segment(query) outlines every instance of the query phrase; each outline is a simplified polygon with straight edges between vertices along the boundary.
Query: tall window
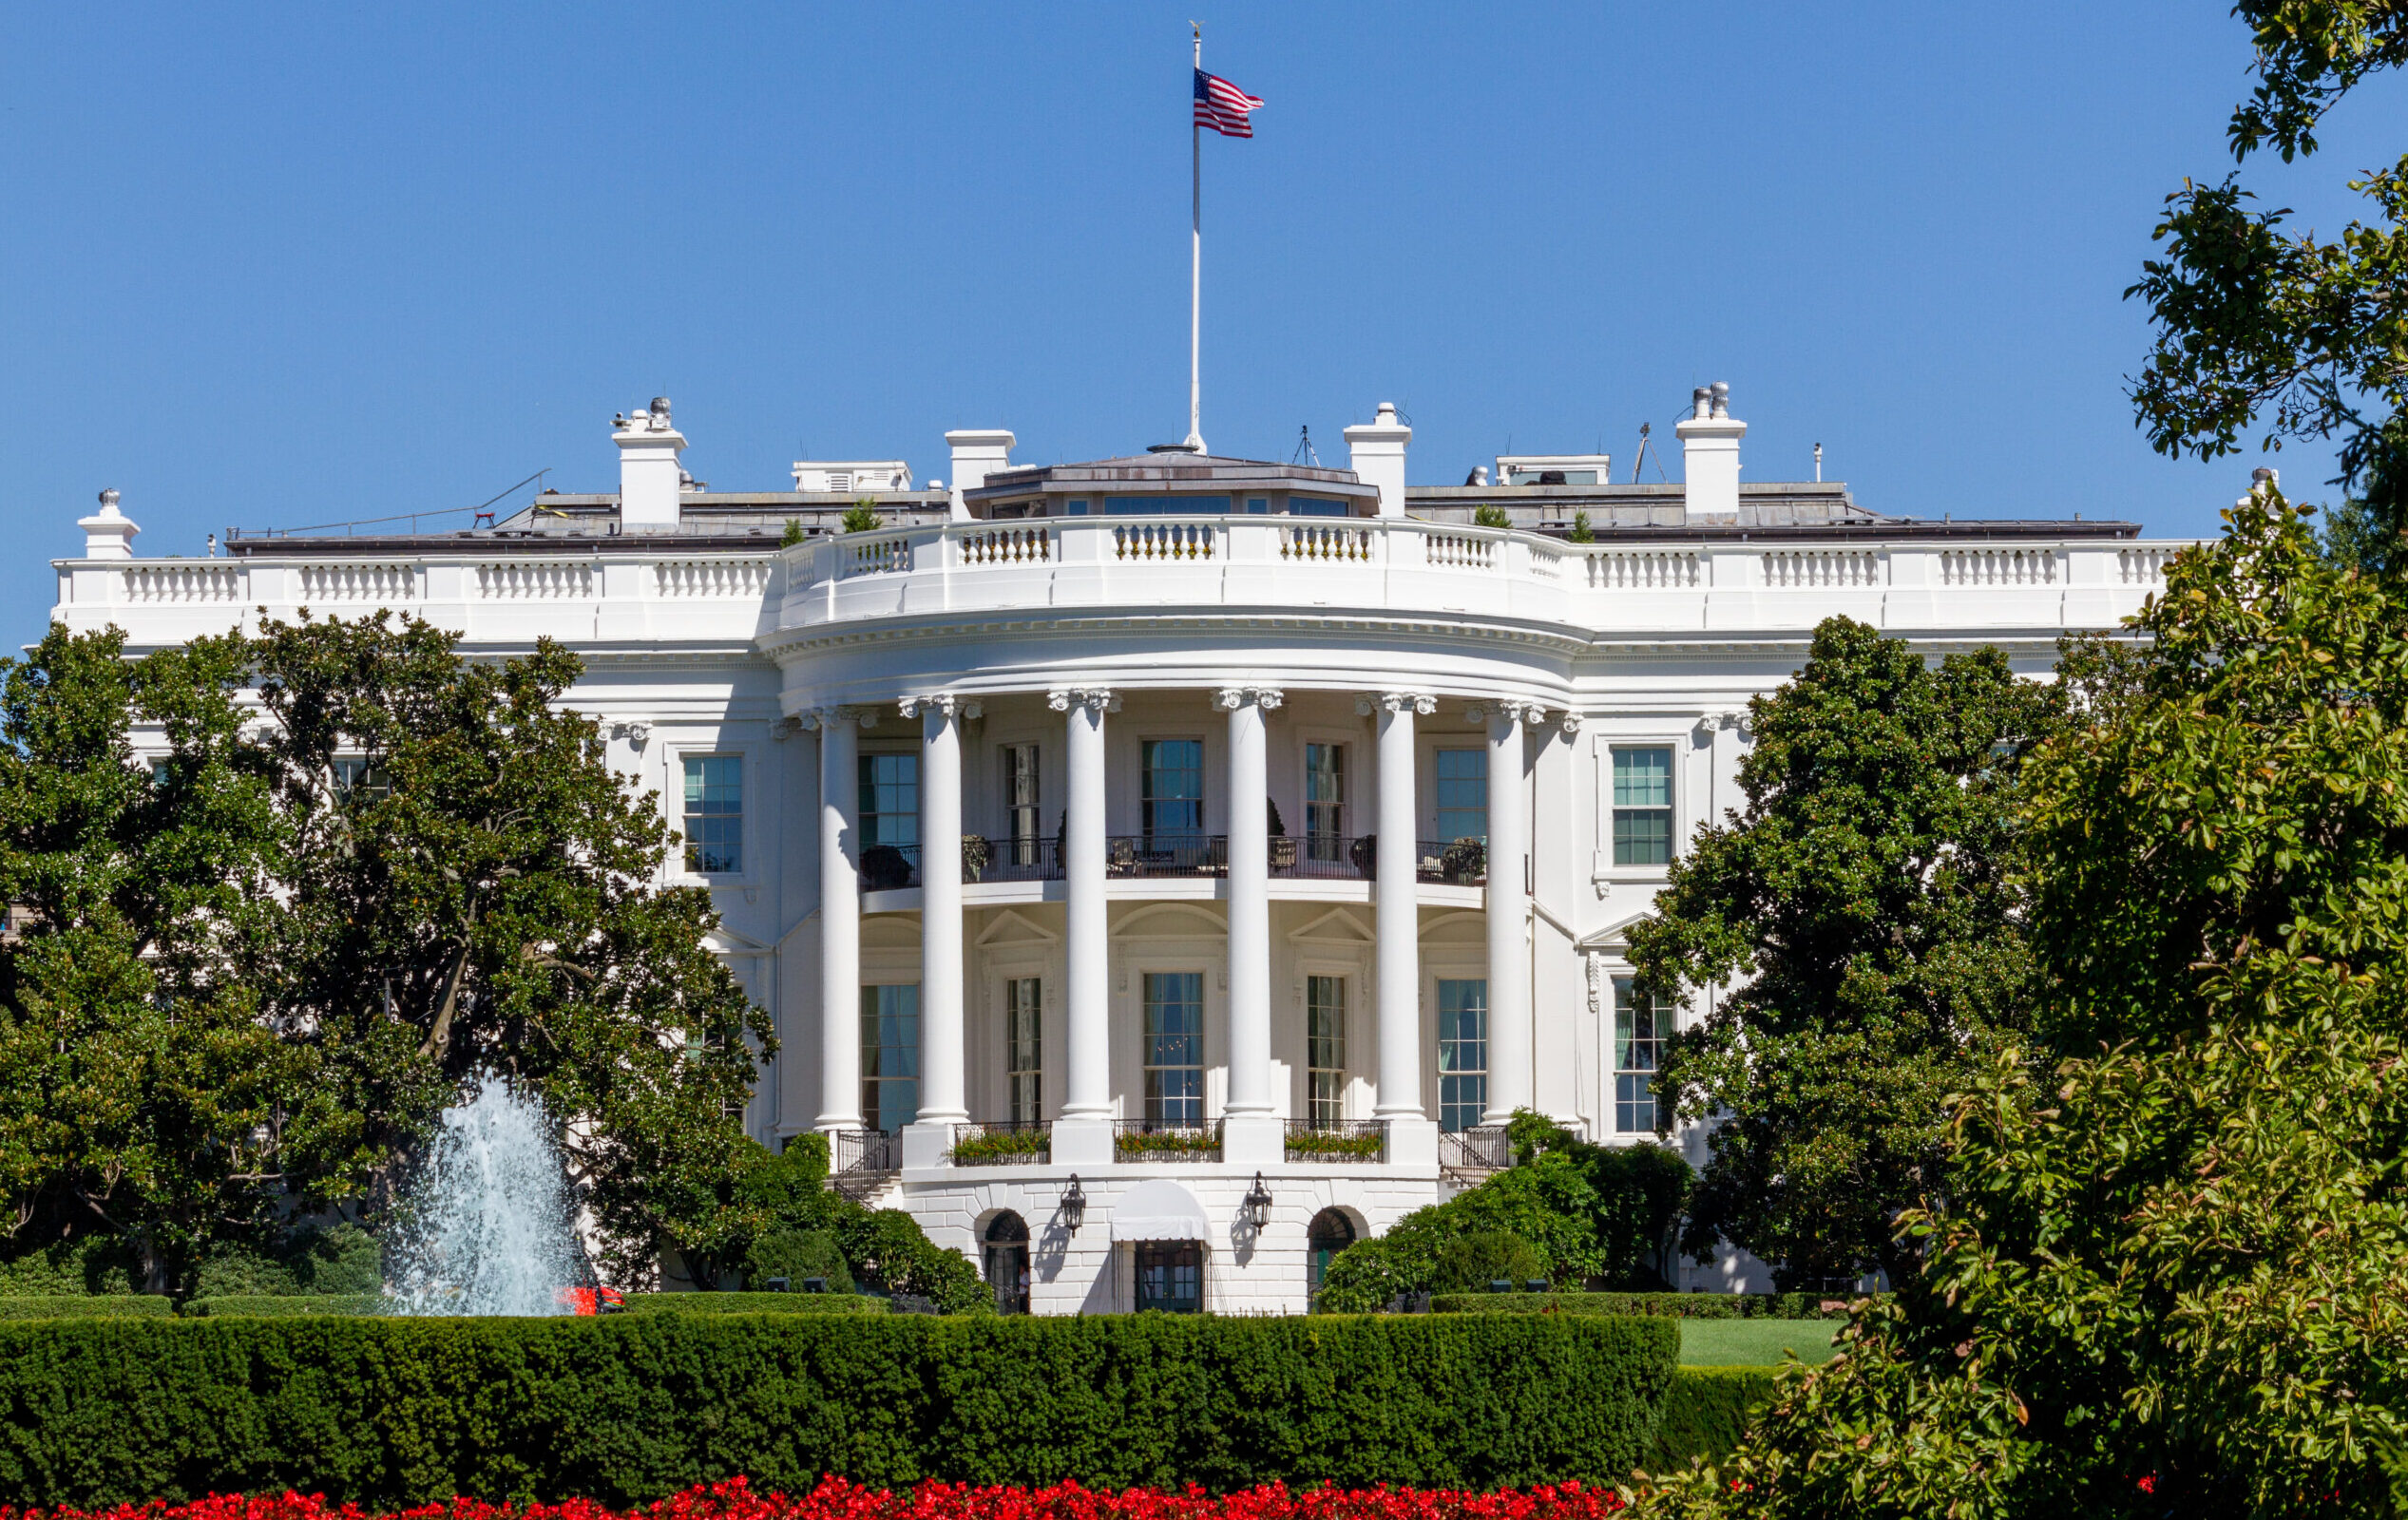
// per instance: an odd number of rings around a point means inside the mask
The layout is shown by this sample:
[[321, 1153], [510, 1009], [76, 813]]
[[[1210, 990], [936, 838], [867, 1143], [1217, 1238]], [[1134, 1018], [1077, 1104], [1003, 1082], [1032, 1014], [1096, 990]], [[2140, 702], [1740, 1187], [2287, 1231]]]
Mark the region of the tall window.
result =
[[1345, 1058], [1346, 982], [1342, 977], [1311, 976], [1307, 978], [1308, 1068], [1307, 1116], [1315, 1128], [1333, 1128], [1343, 1117], [1343, 1097], [1346, 1081]]
[[1653, 1132], [1658, 1128], [1658, 1106], [1653, 1083], [1659, 1068], [1663, 1032], [1670, 1019], [1670, 1010], [1651, 994], [1637, 991], [1630, 978], [1616, 978], [1613, 981], [1615, 1010], [1614, 1046], [1615, 1099], [1615, 1129], [1622, 1132]]
[[1486, 834], [1486, 798], [1487, 750], [1481, 749], [1440, 749], [1436, 753], [1437, 840], [1443, 845], [1459, 839], [1484, 839]]
[[991, 1222], [984, 1235], [984, 1276], [993, 1293], [997, 1313], [1025, 1315], [1030, 1312], [1029, 1233], [1023, 1217], [1007, 1209]]
[[1202, 741], [1197, 739], [1142, 740], [1141, 812], [1142, 829], [1148, 842], [1201, 834], [1203, 827], [1203, 782]]
[[1006, 980], [1006, 1068], [1009, 1117], [1015, 1124], [1031, 1123], [1042, 1119], [1042, 980], [1036, 977]]
[[1334, 744], [1307, 743], [1306, 750], [1305, 795], [1308, 859], [1334, 863], [1345, 858], [1345, 746]]
[[[685, 862], [687, 871], [703, 874], [736, 873], [741, 870], [742, 802], [741, 757], [733, 755], [688, 756], [683, 759]], [[373, 773], [363, 771], [363, 779]]]
[[1157, 1123], [1200, 1124], [1204, 1119], [1202, 1042], [1203, 978], [1200, 972], [1145, 973], [1144, 978], [1144, 1118]]
[[1197, 1243], [1141, 1243], [1136, 1246], [1137, 1309], [1179, 1313], [1198, 1313], [1201, 1309], [1202, 1249]]
[[[345, 804], [373, 802], [390, 796], [392, 788], [385, 768], [381, 763], [363, 758], [343, 758], [333, 761], [333, 780], [337, 800]], [[154, 762], [154, 778], [161, 779], [165, 762]], [[731, 756], [725, 763], [736, 764]], [[690, 777], [693, 761], [688, 761]]]
[[1024, 867], [1039, 864], [1041, 804], [1039, 774], [1039, 747], [1032, 742], [1003, 747], [1004, 800], [1010, 854], [1008, 863]]
[[865, 847], [877, 846], [912, 846], [919, 844], [920, 771], [917, 752], [863, 754], [858, 757], [860, 838]]
[[862, 1112], [866, 1130], [892, 1132], [916, 1120], [919, 1092], [919, 986], [915, 983], [863, 986], [861, 992]]
[[1668, 748], [1616, 748], [1612, 750], [1614, 862], [1617, 865], [1648, 865], [1669, 864], [1672, 852], [1672, 750]]
[[1485, 978], [1438, 981], [1441, 1129], [1456, 1132], [1478, 1127], [1486, 1109], [1487, 1036]]
[[1355, 1233], [1351, 1221], [1339, 1209], [1328, 1208], [1315, 1215], [1309, 1226], [1309, 1302], [1316, 1301], [1325, 1282], [1327, 1270], [1336, 1255], [1354, 1242]]

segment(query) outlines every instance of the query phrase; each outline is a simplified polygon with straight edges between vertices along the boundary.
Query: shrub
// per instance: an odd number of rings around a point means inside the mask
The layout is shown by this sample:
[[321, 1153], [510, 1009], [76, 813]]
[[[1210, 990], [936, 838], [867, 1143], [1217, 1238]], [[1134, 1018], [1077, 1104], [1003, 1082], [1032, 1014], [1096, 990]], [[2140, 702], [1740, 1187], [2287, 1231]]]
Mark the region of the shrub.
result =
[[1437, 1250], [1432, 1286], [1443, 1292], [1462, 1293], [1486, 1287], [1493, 1280], [1507, 1280], [1517, 1284], [1548, 1276], [1547, 1261], [1525, 1238], [1507, 1230], [1488, 1230], [1463, 1235], [1442, 1244]]
[[882, 525], [872, 499], [864, 498], [844, 512], [839, 530], [846, 534], [876, 531]]
[[1860, 1301], [1808, 1293], [1729, 1294], [1711, 1293], [1628, 1293], [1607, 1292], [1493, 1293], [1464, 1291], [1437, 1294], [1428, 1304], [1432, 1313], [1541, 1313], [1657, 1316], [1689, 1319], [1801, 1319], [1845, 1320], [1849, 1304]]
[[628, 1294], [625, 1299], [625, 1312], [710, 1314], [758, 1313], [807, 1315], [882, 1315], [889, 1312], [889, 1301], [849, 1291], [825, 1293], [777, 1292], [671, 1292]]
[[826, 1135], [796, 1135], [781, 1153], [759, 1152], [738, 1187], [745, 1206], [774, 1221], [773, 1226], [829, 1233], [854, 1276], [893, 1293], [927, 1298], [945, 1313], [992, 1313], [993, 1297], [970, 1261], [959, 1252], [935, 1245], [908, 1214], [896, 1209], [872, 1210], [827, 1187], [829, 1150]]
[[1715, 1464], [1736, 1448], [1754, 1414], [1771, 1402], [1777, 1390], [1778, 1369], [1754, 1367], [1691, 1368], [1680, 1368], [1663, 1402], [1640, 1468], [1654, 1474], [1685, 1468], [1694, 1459]]
[[[932, 1483], [903, 1489], [867, 1489], [832, 1475], [806, 1492], [789, 1494], [755, 1489], [742, 1477], [683, 1491], [652, 1509], [616, 1512], [583, 1501], [497, 1510], [468, 1499], [443, 1508], [440, 1514], [382, 1515], [373, 1520], [1027, 1520], [1033, 1516], [1076, 1516], [1085, 1520], [1605, 1520], [1624, 1508], [1615, 1491], [1573, 1485], [1544, 1487], [1526, 1494], [1516, 1492], [1470, 1493], [1404, 1490], [1292, 1492], [1271, 1485], [1221, 1497], [1142, 1490], [1098, 1493], [1069, 1484], [1041, 1490], [976, 1488]], [[139, 1520], [365, 1520], [319, 1495], [284, 1494], [144, 1507]], [[47, 1520], [137, 1520], [133, 1516], [71, 1510], [51, 1510]], [[0, 1509], [0, 1520], [20, 1520], [15, 1511]]]
[[340, 1222], [327, 1227], [304, 1226], [269, 1246], [229, 1242], [217, 1244], [203, 1256], [195, 1272], [191, 1297], [204, 1299], [278, 1295], [378, 1295], [382, 1288], [381, 1255], [377, 1240], [354, 1225]]
[[385, 1301], [379, 1293], [333, 1295], [269, 1294], [259, 1295], [233, 1295], [189, 1300], [178, 1311], [186, 1318], [338, 1316], [372, 1316], [383, 1313]]
[[1510, 515], [1500, 506], [1483, 504], [1476, 507], [1472, 521], [1475, 526], [1492, 529], [1509, 529], [1513, 526]]
[[594, 1318], [458, 1320], [302, 1318], [0, 1324], [0, 1491], [21, 1505], [89, 1505], [291, 1489], [367, 1503], [571, 1495], [625, 1504], [744, 1472], [762, 1486], [803, 1492], [831, 1472], [871, 1485], [946, 1482], [1233, 1490], [1271, 1481], [1488, 1489], [1619, 1477], [1641, 1457], [1672, 1377], [1677, 1327], [1664, 1319], [1123, 1316], [1053, 1319], [639, 1314]]
[[55, 1295], [0, 1298], [0, 1320], [107, 1319], [160, 1318], [173, 1314], [173, 1302], [163, 1296], [120, 1294], [99, 1295], [62, 1294]]
[[754, 1296], [780, 1296], [765, 1286], [772, 1278], [785, 1278], [789, 1294], [800, 1296], [806, 1279], [822, 1279], [828, 1294], [851, 1295], [854, 1290], [854, 1282], [833, 1234], [824, 1230], [802, 1230], [781, 1226], [756, 1237], [743, 1258], [742, 1267], [746, 1287], [755, 1290]]
[[133, 1295], [143, 1291], [140, 1262], [135, 1252], [120, 1239], [104, 1237], [71, 1242], [60, 1240], [0, 1262], [0, 1296], [33, 1297], [63, 1295]]

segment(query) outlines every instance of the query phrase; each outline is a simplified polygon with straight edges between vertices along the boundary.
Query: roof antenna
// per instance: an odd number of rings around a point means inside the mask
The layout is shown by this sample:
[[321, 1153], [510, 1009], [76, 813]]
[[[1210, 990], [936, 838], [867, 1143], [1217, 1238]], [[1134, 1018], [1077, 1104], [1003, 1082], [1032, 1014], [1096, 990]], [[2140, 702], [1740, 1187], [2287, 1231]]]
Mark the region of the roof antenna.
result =
[[1291, 457], [1291, 466], [1301, 461], [1309, 461], [1311, 467], [1323, 467], [1309, 437], [1309, 425], [1301, 425], [1299, 444]]
[[[1642, 469], [1652, 448], [1652, 425], [1643, 422], [1639, 430], [1639, 444], [1629, 484], [1639, 484]], [[1662, 467], [1660, 450], [1655, 450], [1655, 458], [1660, 481], [1669, 484], [1669, 479]]]
[[1813, 446], [1813, 453], [1815, 473], [1814, 479], [1817, 484], [1823, 483], [1823, 446], [1818, 440]]

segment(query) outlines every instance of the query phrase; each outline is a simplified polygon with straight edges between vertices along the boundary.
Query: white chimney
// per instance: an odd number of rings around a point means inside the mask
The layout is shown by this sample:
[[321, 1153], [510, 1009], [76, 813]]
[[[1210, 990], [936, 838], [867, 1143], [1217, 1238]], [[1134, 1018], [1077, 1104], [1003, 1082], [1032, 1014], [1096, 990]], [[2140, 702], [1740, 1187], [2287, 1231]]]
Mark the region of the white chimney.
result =
[[1403, 518], [1405, 514], [1405, 452], [1413, 429], [1400, 421], [1393, 403], [1379, 403], [1373, 424], [1347, 427], [1342, 432], [1350, 449], [1350, 467], [1362, 483], [1377, 486], [1380, 494], [1378, 516], [1385, 518]]
[[120, 493], [112, 488], [104, 490], [98, 495], [102, 509], [96, 515], [80, 520], [77, 524], [86, 535], [85, 558], [92, 560], [129, 560], [133, 558], [131, 541], [140, 531], [139, 526], [121, 513], [119, 506]]
[[678, 457], [687, 440], [671, 426], [670, 401], [664, 397], [655, 397], [647, 408], [633, 415], [614, 417], [613, 440], [621, 451], [620, 523], [621, 533], [676, 532], [679, 523], [679, 491], [682, 474]]
[[955, 429], [944, 434], [951, 451], [952, 489], [950, 495], [950, 516], [953, 521], [968, 521], [969, 515], [963, 493], [981, 487], [989, 475], [1009, 469], [1008, 453], [1017, 441], [1015, 435], [1007, 429]]
[[1739, 445], [1747, 430], [1745, 423], [1729, 416], [1729, 384], [1718, 382], [1709, 388], [1700, 386], [1693, 393], [1693, 415], [1674, 428], [1684, 447], [1685, 501], [1688, 519], [1735, 521], [1739, 510]]

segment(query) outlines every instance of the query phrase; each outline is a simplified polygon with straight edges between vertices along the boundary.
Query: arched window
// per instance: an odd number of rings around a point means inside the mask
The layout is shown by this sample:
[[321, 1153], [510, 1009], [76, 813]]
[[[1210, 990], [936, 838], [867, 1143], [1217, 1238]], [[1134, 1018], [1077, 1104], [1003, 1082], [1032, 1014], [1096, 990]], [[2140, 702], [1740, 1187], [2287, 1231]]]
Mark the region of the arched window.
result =
[[1356, 1240], [1355, 1228], [1347, 1216], [1337, 1208], [1326, 1208], [1314, 1216], [1309, 1227], [1309, 1297], [1316, 1302], [1323, 1287], [1328, 1267], [1336, 1255]]
[[1003, 1315], [1030, 1313], [1029, 1231], [1022, 1215], [1008, 1210], [998, 1214], [989, 1224], [984, 1234], [984, 1277], [994, 1294], [996, 1310]]

